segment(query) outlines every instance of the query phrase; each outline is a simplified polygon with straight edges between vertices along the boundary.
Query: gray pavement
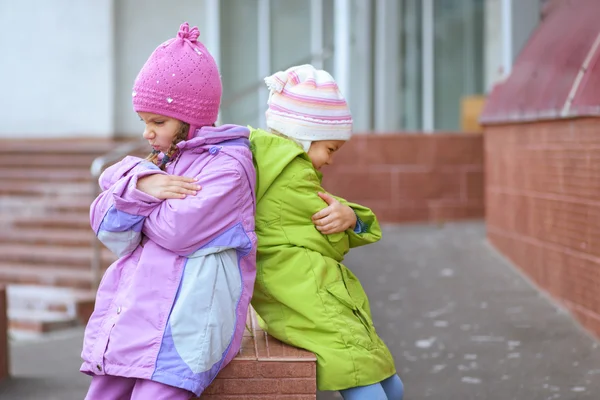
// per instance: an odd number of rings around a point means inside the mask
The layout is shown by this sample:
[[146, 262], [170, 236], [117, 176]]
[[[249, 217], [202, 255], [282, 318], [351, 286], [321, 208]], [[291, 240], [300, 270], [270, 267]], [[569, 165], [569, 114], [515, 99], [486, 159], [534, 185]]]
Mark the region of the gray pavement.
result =
[[[569, 315], [536, 289], [511, 265], [486, 243], [484, 224], [477, 222], [447, 224], [440, 229], [431, 225], [410, 225], [386, 227], [382, 242], [351, 251], [347, 264], [361, 280], [370, 298], [376, 328], [394, 355], [398, 370], [406, 386], [406, 400], [434, 399], [439, 400], [596, 400], [600, 399], [600, 345], [584, 332]], [[319, 400], [340, 398], [330, 393], [319, 395]]]
[[83, 339], [83, 328], [77, 328], [48, 336], [43, 339], [23, 339], [12, 343], [10, 350], [12, 379], [0, 383], [0, 400], [83, 400], [91, 378], [79, 372], [81, 347]]
[[[443, 227], [432, 225], [387, 226], [384, 230], [384, 239], [379, 243], [351, 251], [346, 263], [361, 280], [369, 296], [377, 329], [394, 354], [399, 372], [406, 385], [406, 400], [434, 399], [439, 400], [600, 400], [600, 345], [583, 331], [569, 315], [536, 289], [513, 267], [485, 243], [485, 228], [481, 222], [449, 223]], [[82, 329], [77, 329], [39, 342], [17, 342], [12, 344], [12, 361], [14, 380], [0, 384], [0, 399], [82, 400], [90, 378], [78, 373]], [[318, 400], [327, 400], [339, 398], [335, 393], [319, 393]]]

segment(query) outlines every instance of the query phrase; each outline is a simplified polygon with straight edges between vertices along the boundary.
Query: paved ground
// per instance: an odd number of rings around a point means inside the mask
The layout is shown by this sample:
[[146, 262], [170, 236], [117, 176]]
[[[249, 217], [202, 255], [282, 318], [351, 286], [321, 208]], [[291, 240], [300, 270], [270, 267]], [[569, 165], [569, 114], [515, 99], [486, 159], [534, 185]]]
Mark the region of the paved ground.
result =
[[23, 340], [12, 344], [10, 353], [13, 378], [6, 382], [0, 383], [0, 399], [5, 400], [83, 400], [90, 382], [90, 378], [78, 372], [81, 362], [79, 357], [83, 338], [83, 328], [78, 328], [38, 341]]
[[[394, 354], [399, 373], [406, 384], [406, 400], [434, 399], [439, 400], [558, 400], [600, 400], [600, 351], [598, 343], [585, 334], [563, 310], [559, 309], [535, 289], [510, 265], [486, 244], [484, 226], [479, 223], [447, 224], [442, 230], [434, 226], [402, 226], [387, 228], [380, 243], [355, 251], [348, 260], [348, 264], [361, 280], [371, 300], [376, 327]], [[319, 400], [334, 399], [334, 394], [319, 395]]]
[[[482, 223], [456, 223], [442, 227], [422, 225], [386, 227], [381, 243], [352, 251], [346, 263], [355, 271], [370, 296], [376, 327], [394, 354], [399, 371], [406, 385], [406, 400], [434, 399], [439, 400], [600, 400], [600, 345], [580, 329], [571, 317], [535, 289], [511, 266], [486, 245]], [[14, 344], [12, 350], [14, 381], [0, 384], [0, 399], [82, 400], [89, 378], [77, 373], [82, 330], [75, 330], [41, 343], [22, 342]], [[319, 400], [340, 398], [334, 393], [319, 393]]]

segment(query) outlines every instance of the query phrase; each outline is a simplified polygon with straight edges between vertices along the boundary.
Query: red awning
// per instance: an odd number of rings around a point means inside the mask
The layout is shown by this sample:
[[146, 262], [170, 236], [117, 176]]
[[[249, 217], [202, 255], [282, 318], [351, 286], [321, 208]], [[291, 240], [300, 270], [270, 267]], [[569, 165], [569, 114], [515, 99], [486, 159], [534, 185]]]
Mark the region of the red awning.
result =
[[518, 57], [508, 78], [494, 87], [487, 101], [480, 122], [485, 125], [588, 116], [600, 116], [600, 0], [562, 0], [544, 20], [533, 34]]

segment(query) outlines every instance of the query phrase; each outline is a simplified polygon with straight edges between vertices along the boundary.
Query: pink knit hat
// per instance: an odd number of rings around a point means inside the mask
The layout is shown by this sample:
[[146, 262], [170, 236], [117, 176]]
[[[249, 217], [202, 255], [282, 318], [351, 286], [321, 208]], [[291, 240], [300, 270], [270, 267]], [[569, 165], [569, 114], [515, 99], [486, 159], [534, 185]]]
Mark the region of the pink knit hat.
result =
[[266, 121], [269, 128], [301, 142], [307, 152], [312, 141], [329, 140], [349, 140], [352, 133], [352, 117], [347, 103], [331, 75], [325, 71], [316, 69], [311, 65], [301, 65], [284, 70], [264, 79], [270, 91], [269, 106], [266, 112]]
[[190, 137], [198, 127], [215, 124], [217, 118], [221, 99], [222, 89], [219, 71], [213, 58], [201, 42], [197, 40], [200, 34], [197, 27], [189, 28], [188, 22], [181, 24], [177, 37], [169, 40], [160, 45], [150, 56], [139, 73], [134, 84], [132, 95], [133, 107], [136, 112], [149, 112], [177, 119], [190, 124]]

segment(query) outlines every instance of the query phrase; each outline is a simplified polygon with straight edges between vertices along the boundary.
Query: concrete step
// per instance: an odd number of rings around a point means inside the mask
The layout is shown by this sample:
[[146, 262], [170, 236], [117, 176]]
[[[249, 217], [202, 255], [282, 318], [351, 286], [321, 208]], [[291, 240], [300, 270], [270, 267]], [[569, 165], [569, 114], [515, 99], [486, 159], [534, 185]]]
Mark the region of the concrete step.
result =
[[77, 317], [77, 303], [82, 302], [93, 301], [96, 294], [89, 290], [81, 290], [42, 285], [28, 285], [12, 284], [7, 286], [7, 296], [10, 308], [21, 310], [31, 310], [61, 312], [65, 313], [71, 317]]
[[70, 328], [86, 321], [89, 315], [82, 315], [82, 309], [90, 310], [93, 306], [94, 295], [91, 291], [75, 290], [67, 288], [59, 288], [46, 286], [26, 285], [8, 285], [7, 290], [9, 328], [13, 331], [21, 331], [41, 333]]
[[70, 212], [78, 215], [85, 214], [87, 220], [88, 220], [91, 203], [92, 203], [96, 196], [91, 194], [89, 197], [71, 197], [67, 198], [63, 197], [58, 200], [60, 201], [53, 202], [50, 204], [46, 204], [46, 209], [52, 212]]
[[72, 154], [66, 156], [63, 154], [54, 154], [50, 153], [42, 154], [19, 154], [9, 153], [0, 155], [0, 167], [10, 167], [22, 169], [37, 169], [40, 167], [51, 167], [55, 169], [72, 169], [74, 168], [89, 169], [93, 160], [98, 155]]
[[86, 269], [49, 265], [38, 266], [29, 264], [0, 262], [0, 284], [44, 285], [43, 286], [63, 287], [84, 290], [89, 290], [92, 285], [92, 273], [90, 268]]
[[42, 181], [71, 182], [91, 182], [92, 178], [90, 173], [89, 168], [70, 169], [57, 169], [50, 167], [37, 167], [25, 169], [0, 168], [0, 181], [33, 181], [38, 180]]
[[[91, 267], [92, 253], [91, 248], [62, 247], [38, 245], [14, 244], [0, 243], [0, 254], [2, 254], [2, 263], [10, 263], [43, 266], [53, 266], [58, 265], [86, 270]], [[102, 258], [103, 264], [107, 265], [113, 262], [117, 258], [108, 249], [102, 248]]]
[[27, 218], [20, 218], [12, 221], [12, 225], [17, 228], [46, 228], [71, 229], [85, 231], [90, 231], [91, 229], [88, 211], [81, 211], [77, 212], [72, 212], [40, 213]]
[[77, 326], [79, 323], [77, 319], [78, 318], [70, 317], [60, 312], [38, 311], [12, 310], [9, 307], [8, 314], [8, 325], [9, 331], [22, 331], [40, 333], [38, 334], [53, 332], [70, 328]]
[[60, 228], [49, 228], [27, 227], [0, 231], [0, 243], [7, 243], [33, 245], [49, 245], [61, 247], [89, 247], [94, 237], [93, 231], [89, 228], [87, 233], [79, 230]]
[[46, 199], [50, 198], [85, 197], [91, 197], [93, 194], [93, 189], [91, 183], [85, 182], [50, 182], [46, 180], [39, 180], [34, 180], [26, 181], [18, 180], [20, 181], [0, 180], [0, 196], [39, 196]]
[[120, 144], [126, 142], [122, 140], [92, 139], [46, 139], [28, 139], [8, 140], [4, 141], [0, 149], [0, 154], [22, 154], [51, 153], [64, 155], [81, 154], [85, 154], [94, 156], [104, 154], [115, 148]]
[[89, 209], [92, 201], [91, 197], [70, 197], [32, 196], [0, 196], [0, 226], [13, 228], [18, 226], [38, 228], [41, 227], [60, 227], [68, 229], [89, 229]]
[[[6, 287], [0, 284], [0, 383], [9, 376], [10, 367], [9, 356], [9, 348], [7, 308]], [[9, 397], [5, 395], [4, 397]]]
[[0, 219], [4, 216], [9, 215], [11, 220], [20, 215], [26, 217], [30, 216], [54, 214], [67, 212], [84, 216], [87, 221], [91, 203], [93, 200], [93, 196], [80, 196], [76, 197], [59, 195], [52, 198], [51, 200], [42, 196], [22, 196], [12, 195], [10, 196], [0, 196]]

